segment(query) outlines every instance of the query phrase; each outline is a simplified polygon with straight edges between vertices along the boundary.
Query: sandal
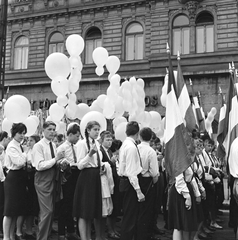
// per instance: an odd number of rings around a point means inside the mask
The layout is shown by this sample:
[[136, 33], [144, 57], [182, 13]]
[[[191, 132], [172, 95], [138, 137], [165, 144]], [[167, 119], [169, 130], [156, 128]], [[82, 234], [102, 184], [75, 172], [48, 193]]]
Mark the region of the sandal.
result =
[[115, 233], [108, 233], [108, 237], [114, 239], [120, 239], [120, 237]]

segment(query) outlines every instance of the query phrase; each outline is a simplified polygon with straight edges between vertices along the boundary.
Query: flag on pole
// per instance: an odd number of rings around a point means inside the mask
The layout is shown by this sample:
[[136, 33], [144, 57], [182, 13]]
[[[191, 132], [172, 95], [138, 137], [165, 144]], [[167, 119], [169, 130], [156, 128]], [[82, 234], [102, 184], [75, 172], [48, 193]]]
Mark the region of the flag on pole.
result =
[[189, 143], [185, 137], [187, 133], [185, 128], [179, 107], [175, 91], [175, 84], [172, 64], [170, 56], [170, 51], [167, 45], [167, 50], [169, 63], [169, 67], [168, 86], [166, 104], [166, 115], [165, 121], [166, 119], [165, 138], [165, 161], [166, 169], [168, 172], [169, 178], [169, 182], [172, 183], [175, 181], [175, 177], [184, 172], [192, 162], [192, 159], [188, 147], [191, 142], [191, 138]]
[[199, 102], [198, 97], [195, 95], [192, 82], [190, 78], [190, 83], [192, 91], [193, 101], [193, 103], [195, 108], [196, 114], [197, 123], [199, 130], [199, 131], [204, 132], [205, 130], [205, 120], [202, 114], [202, 113]]
[[226, 114], [226, 105], [224, 97], [220, 87], [219, 86], [219, 90], [222, 101], [222, 105], [220, 109], [219, 121], [218, 125], [217, 142], [218, 140], [217, 156], [220, 158], [224, 158], [225, 156], [225, 149], [223, 145], [223, 142], [224, 140], [222, 136], [224, 131], [225, 120]]
[[181, 67], [180, 62], [180, 57], [178, 52], [178, 56], [177, 58], [178, 62], [177, 71], [177, 86], [178, 102], [182, 117], [185, 121], [185, 125], [187, 129], [191, 132], [195, 127], [196, 129], [196, 121], [192, 107], [191, 102], [187, 88], [186, 84], [185, 83]]

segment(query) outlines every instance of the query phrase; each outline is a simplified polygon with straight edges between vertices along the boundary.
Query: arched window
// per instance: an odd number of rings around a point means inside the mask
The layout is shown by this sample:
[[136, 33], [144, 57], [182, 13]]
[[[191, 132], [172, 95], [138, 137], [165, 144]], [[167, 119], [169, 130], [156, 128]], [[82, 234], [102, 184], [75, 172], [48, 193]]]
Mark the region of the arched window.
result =
[[190, 33], [189, 20], [186, 16], [182, 15], [180, 15], [176, 17], [173, 22], [173, 54], [176, 55], [177, 55], [178, 51], [182, 54], [189, 54], [190, 52]]
[[93, 63], [92, 54], [94, 49], [102, 46], [102, 35], [100, 29], [99, 29], [96, 27], [91, 27], [93, 28], [89, 29], [86, 35], [85, 42], [85, 63], [88, 64], [89, 64]]
[[56, 32], [52, 34], [49, 41], [49, 54], [56, 52], [60, 52], [63, 53], [64, 51], [64, 37], [60, 32]]
[[141, 25], [141, 24], [134, 22], [127, 26], [126, 31], [126, 60], [136, 60], [143, 59], [144, 47], [144, 33], [143, 28]]
[[214, 21], [213, 17], [210, 13], [206, 12], [201, 12], [196, 19], [196, 51], [197, 53], [214, 52]]
[[14, 48], [14, 69], [27, 69], [28, 65], [28, 61], [29, 43], [29, 39], [25, 36], [21, 36], [16, 40]]

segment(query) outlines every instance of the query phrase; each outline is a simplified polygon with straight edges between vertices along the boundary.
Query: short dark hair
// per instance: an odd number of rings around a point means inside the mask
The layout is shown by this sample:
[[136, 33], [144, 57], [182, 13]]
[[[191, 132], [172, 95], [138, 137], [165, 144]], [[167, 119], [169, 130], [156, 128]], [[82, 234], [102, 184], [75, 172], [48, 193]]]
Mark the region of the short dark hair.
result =
[[74, 135], [78, 133], [79, 132], [80, 134], [80, 126], [79, 125], [75, 123], [76, 124], [74, 124], [67, 129], [67, 137], [70, 133]]
[[100, 137], [102, 141], [107, 137], [111, 137], [112, 139], [112, 133], [109, 131], [103, 131], [100, 133]]
[[138, 133], [139, 131], [139, 124], [135, 121], [131, 121], [127, 123], [126, 130], [126, 135], [128, 136], [132, 136]]
[[1, 142], [4, 138], [8, 138], [8, 133], [4, 131], [0, 132], [0, 140]]
[[149, 127], [145, 127], [141, 129], [139, 134], [140, 134], [141, 139], [145, 141], [150, 141], [152, 137], [153, 133], [151, 129]]
[[13, 138], [16, 134], [16, 133], [20, 133], [20, 134], [24, 132], [25, 132], [25, 134], [27, 133], [27, 129], [25, 125], [26, 124], [20, 123], [14, 123], [12, 126], [11, 130], [11, 134]]
[[122, 145], [122, 141], [115, 139], [114, 139], [110, 148], [110, 149], [112, 152], [113, 153], [120, 149], [121, 145]]
[[192, 138], [195, 139], [199, 139], [201, 136], [200, 132], [196, 129], [193, 129], [192, 132]]
[[29, 137], [33, 139], [34, 139], [35, 143], [39, 142], [40, 140], [40, 136], [38, 135], [33, 135]]
[[47, 121], [43, 123], [43, 129], [45, 129], [51, 125], [55, 126], [56, 128], [56, 124], [52, 121]]
[[208, 133], [206, 132], [202, 132], [200, 135], [201, 139], [205, 142], [207, 139], [209, 141], [211, 139]]
[[64, 135], [62, 134], [58, 134], [54, 136], [56, 137], [58, 142], [62, 142], [64, 139]]

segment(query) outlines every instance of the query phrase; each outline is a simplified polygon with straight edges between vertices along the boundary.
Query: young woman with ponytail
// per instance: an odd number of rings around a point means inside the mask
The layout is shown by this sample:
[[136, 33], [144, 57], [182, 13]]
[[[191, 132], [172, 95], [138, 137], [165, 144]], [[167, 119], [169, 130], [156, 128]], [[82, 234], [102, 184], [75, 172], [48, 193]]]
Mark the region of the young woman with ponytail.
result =
[[[101, 183], [100, 176], [102, 155], [100, 151], [100, 146], [96, 139], [98, 138], [100, 130], [100, 124], [95, 121], [90, 121], [87, 125], [85, 131], [85, 138], [77, 143], [77, 160], [78, 158], [77, 166], [81, 171], [78, 178], [75, 191], [73, 209], [73, 216], [78, 218], [78, 224], [81, 240], [91, 240], [91, 225], [93, 218], [95, 221], [95, 228], [96, 230], [100, 228], [100, 221], [102, 217], [102, 204]], [[96, 240], [103, 240], [97, 237]]]

